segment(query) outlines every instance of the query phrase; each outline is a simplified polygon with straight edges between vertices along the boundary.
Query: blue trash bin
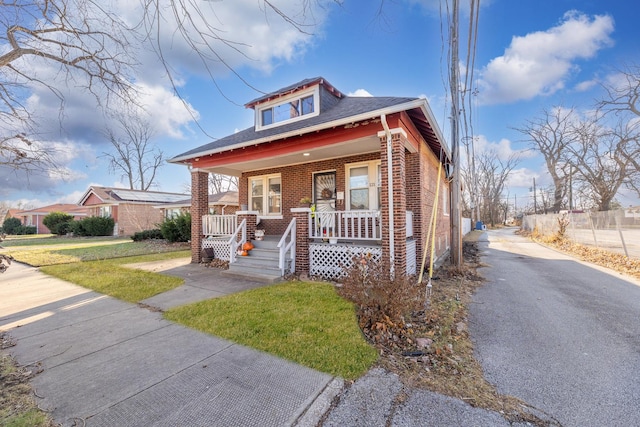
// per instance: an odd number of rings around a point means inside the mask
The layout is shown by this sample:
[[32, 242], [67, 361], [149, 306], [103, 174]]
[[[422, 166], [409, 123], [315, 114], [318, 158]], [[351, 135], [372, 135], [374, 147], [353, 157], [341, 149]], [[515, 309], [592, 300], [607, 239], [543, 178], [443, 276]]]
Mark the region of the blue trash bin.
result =
[[477, 221], [475, 230], [482, 230], [484, 229], [482, 221]]

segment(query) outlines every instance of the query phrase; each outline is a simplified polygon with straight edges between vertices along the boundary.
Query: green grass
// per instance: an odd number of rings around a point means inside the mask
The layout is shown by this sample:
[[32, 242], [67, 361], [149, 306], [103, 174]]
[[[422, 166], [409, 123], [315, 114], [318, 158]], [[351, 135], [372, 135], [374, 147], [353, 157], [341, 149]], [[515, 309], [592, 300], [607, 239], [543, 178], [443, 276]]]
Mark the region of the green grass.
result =
[[97, 242], [107, 242], [119, 240], [124, 242], [130, 240], [129, 238], [113, 237], [108, 236], [102, 237], [63, 237], [52, 235], [30, 235], [28, 236], [7, 236], [6, 240], [0, 241], [0, 246], [5, 247], [30, 246], [55, 245], [77, 244], [81, 244]]
[[41, 271], [50, 275], [116, 298], [135, 303], [158, 294], [175, 288], [181, 285], [184, 281], [183, 279], [146, 271], [138, 270], [124, 267], [123, 264], [189, 257], [190, 251], [178, 251], [176, 252], [161, 253], [96, 261], [77, 262], [68, 264], [52, 265], [41, 267]]
[[355, 379], [365, 373], [377, 359], [377, 351], [366, 342], [358, 326], [353, 305], [337, 295], [332, 285], [324, 283], [308, 282], [290, 282], [277, 285], [264, 287], [171, 309], [164, 314], [166, 318], [192, 328], [205, 332], [285, 358], [314, 369], [347, 379]]
[[176, 251], [175, 247], [163, 245], [159, 245], [149, 241], [138, 242], [134, 242], [126, 240], [116, 243], [112, 240], [110, 243], [101, 245], [99, 241], [87, 244], [72, 242], [64, 246], [53, 248], [50, 247], [41, 249], [28, 248], [21, 250], [16, 250], [10, 249], [5, 252], [11, 255], [18, 261], [34, 266], [44, 266], [78, 262], [126, 257], [155, 253], [169, 252]]

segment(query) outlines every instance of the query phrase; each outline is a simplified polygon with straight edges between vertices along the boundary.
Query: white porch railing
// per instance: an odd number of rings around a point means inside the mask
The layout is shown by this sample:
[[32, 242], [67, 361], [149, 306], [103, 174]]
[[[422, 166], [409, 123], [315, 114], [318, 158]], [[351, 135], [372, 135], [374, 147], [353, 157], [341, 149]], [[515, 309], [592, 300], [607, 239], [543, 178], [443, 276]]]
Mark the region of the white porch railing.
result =
[[238, 248], [242, 246], [246, 241], [247, 234], [246, 231], [246, 219], [243, 219], [240, 225], [236, 228], [228, 242], [230, 249], [230, 263], [234, 263], [236, 259]]
[[237, 215], [204, 215], [202, 218], [202, 234], [205, 236], [228, 236], [233, 234], [237, 227]]
[[285, 268], [287, 264], [286, 259], [287, 252], [289, 252], [290, 262], [290, 266], [289, 268], [290, 272], [295, 272], [296, 233], [296, 218], [293, 218], [279, 242], [277, 246], [279, 250], [279, 268], [283, 276], [288, 273]]
[[343, 240], [381, 240], [382, 236], [382, 227], [380, 211], [358, 210], [351, 211], [316, 212], [309, 215], [309, 236], [312, 238], [318, 238], [327, 239], [332, 237]]

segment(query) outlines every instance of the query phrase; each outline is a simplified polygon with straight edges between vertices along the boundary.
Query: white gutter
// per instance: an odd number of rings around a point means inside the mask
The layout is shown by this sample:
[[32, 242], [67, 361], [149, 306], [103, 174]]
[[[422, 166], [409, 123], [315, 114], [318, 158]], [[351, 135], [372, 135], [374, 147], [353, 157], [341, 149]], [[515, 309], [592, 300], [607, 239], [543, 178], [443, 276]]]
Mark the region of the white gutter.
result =
[[266, 137], [252, 140], [229, 146], [222, 147], [172, 158], [167, 163], [179, 163], [199, 157], [202, 157], [241, 148], [249, 147], [272, 141], [275, 139], [284, 139], [292, 137], [297, 137], [309, 133], [313, 133], [322, 130], [337, 127], [356, 122], [366, 120], [370, 120], [379, 116], [392, 114], [416, 108], [420, 108], [424, 112], [425, 116], [433, 128], [436, 135], [440, 140], [442, 146], [447, 151], [446, 144], [439, 127], [427, 103], [426, 99], [418, 99], [409, 102], [344, 118], [330, 122], [323, 123], [313, 126], [295, 130], [280, 134], [276, 134]]
[[392, 137], [386, 118], [386, 114], [381, 114], [380, 118], [385, 131], [386, 139], [387, 163], [388, 181], [387, 185], [388, 189], [388, 199], [389, 221], [389, 248], [390, 268], [390, 272], [392, 279], [394, 276], [395, 264], [395, 241], [394, 210], [394, 205], [393, 201], [394, 197], [393, 188], [392, 153]]

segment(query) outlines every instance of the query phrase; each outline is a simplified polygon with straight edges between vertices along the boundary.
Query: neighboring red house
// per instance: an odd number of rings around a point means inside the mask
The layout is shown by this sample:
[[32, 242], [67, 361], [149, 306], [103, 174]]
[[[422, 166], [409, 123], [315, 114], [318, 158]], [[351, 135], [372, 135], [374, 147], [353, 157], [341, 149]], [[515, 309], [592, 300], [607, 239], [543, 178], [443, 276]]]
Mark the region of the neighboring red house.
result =
[[174, 203], [185, 199], [188, 195], [177, 193], [156, 192], [96, 186], [91, 186], [82, 197], [78, 204], [87, 208], [90, 216], [112, 217], [115, 222], [113, 235], [120, 236], [132, 235], [136, 232], [156, 228], [164, 220], [162, 212], [153, 207], [162, 204]]
[[[445, 175], [449, 154], [443, 137], [426, 100], [421, 98], [379, 97], [348, 97], [320, 77], [305, 80], [249, 102], [246, 106], [255, 110], [255, 125], [249, 128], [176, 156], [170, 162], [190, 166], [192, 178], [192, 262], [200, 262], [204, 248], [213, 248], [216, 257], [230, 260], [230, 269], [247, 274], [280, 277], [293, 272], [335, 279], [359, 257], [388, 260], [396, 272], [417, 273], [426, 244], [438, 180], [440, 182], [435, 239], [435, 253], [438, 258], [448, 253], [450, 241], [449, 198], [449, 181]], [[208, 173], [238, 176], [241, 210], [235, 213], [234, 232], [228, 233], [227, 221], [208, 214]], [[257, 223], [267, 236], [248, 256], [237, 257], [236, 252], [245, 240], [254, 239]], [[313, 208], [300, 207], [300, 200], [307, 197], [312, 200]]]
[[24, 226], [36, 226], [36, 234], [51, 234], [50, 230], [43, 224], [43, 219], [49, 214], [55, 212], [62, 212], [73, 216], [74, 220], [82, 219], [88, 215], [88, 211], [87, 209], [74, 204], [55, 204], [31, 210], [24, 210], [13, 213], [12, 216], [20, 219]]

